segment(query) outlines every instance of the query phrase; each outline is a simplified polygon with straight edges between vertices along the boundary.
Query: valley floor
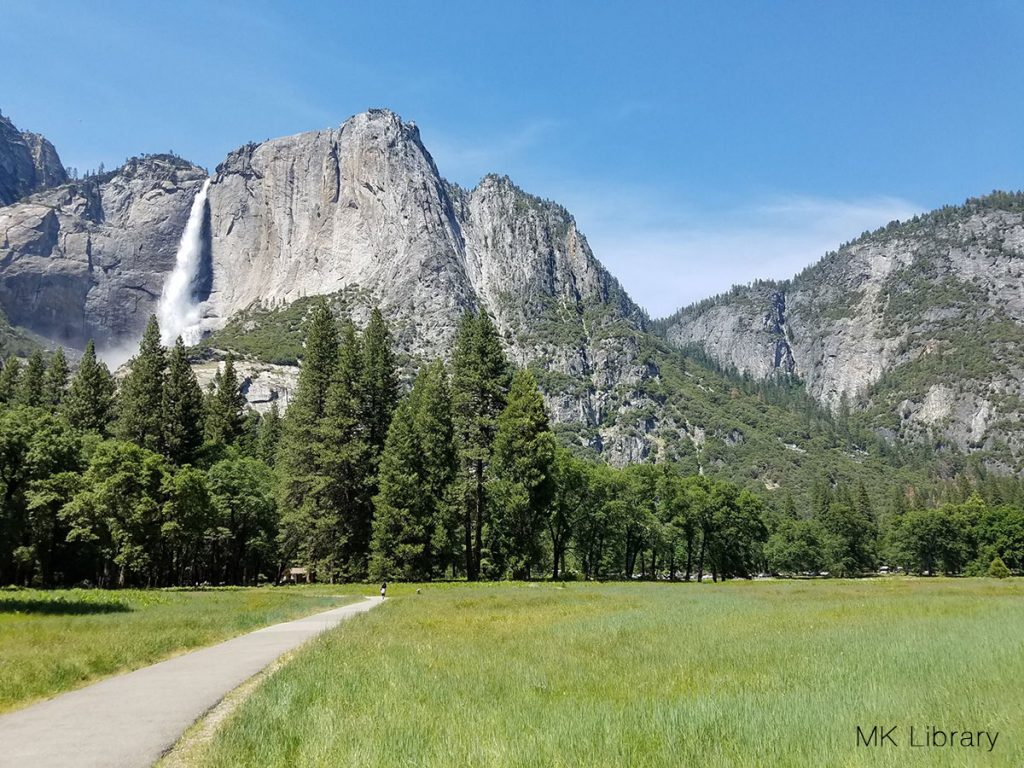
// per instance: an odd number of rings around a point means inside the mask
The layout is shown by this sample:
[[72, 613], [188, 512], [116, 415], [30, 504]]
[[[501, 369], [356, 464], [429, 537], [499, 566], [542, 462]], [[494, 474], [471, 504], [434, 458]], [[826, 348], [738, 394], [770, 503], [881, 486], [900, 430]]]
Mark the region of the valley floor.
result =
[[[395, 586], [382, 608], [322, 636], [269, 678], [229, 716], [209, 746], [192, 759], [200, 766], [733, 766], [813, 766], [1020, 765], [1024, 753], [1024, 581], [894, 578], [856, 581], [729, 582], [724, 584], [512, 584]], [[921, 740], [926, 728], [997, 733], [995, 748], [961, 746], [910, 746], [910, 726]], [[898, 746], [858, 746], [856, 731], [891, 725]]]
[[359, 585], [324, 586], [150, 590], [0, 590], [0, 712], [18, 708], [34, 700], [75, 688], [114, 673], [138, 668], [178, 653], [201, 647], [266, 626], [359, 600], [366, 589]]

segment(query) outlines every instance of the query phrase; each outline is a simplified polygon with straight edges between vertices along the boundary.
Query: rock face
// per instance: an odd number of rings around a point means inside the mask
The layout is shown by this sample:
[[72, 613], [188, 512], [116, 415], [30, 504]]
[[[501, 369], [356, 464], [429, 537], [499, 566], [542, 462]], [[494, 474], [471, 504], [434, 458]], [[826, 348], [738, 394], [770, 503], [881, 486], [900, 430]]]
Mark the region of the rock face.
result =
[[67, 174], [53, 145], [42, 136], [34, 133], [19, 131], [8, 118], [0, 115], [0, 206], [9, 205], [38, 190], [59, 185], [67, 181]]
[[207, 175], [203, 170], [176, 157], [159, 155], [132, 160], [117, 171], [39, 192], [15, 204], [0, 208], [0, 306], [11, 322], [58, 343], [80, 348], [92, 337], [102, 351], [135, 341], [159, 298], [165, 274], [170, 270], [194, 195]]
[[864, 412], [874, 427], [887, 436], [922, 438], [938, 434], [965, 450], [987, 450], [1009, 465], [1024, 453], [1024, 440], [1019, 428], [1024, 350], [1017, 345], [1024, 337], [1024, 196], [999, 193], [885, 228], [845, 246], [788, 282], [755, 284], [683, 310], [662, 324], [667, 339], [680, 346], [701, 345], [717, 361], [759, 378], [791, 373], [804, 380], [809, 394], [838, 411], [845, 401], [850, 408]]
[[[382, 306], [403, 353], [422, 359], [448, 354], [462, 313], [484, 306], [492, 313], [514, 361], [573, 379], [572, 386], [547, 388], [555, 419], [597, 429], [607, 415], [606, 395], [623, 381], [657, 377], [657, 371], [631, 363], [637, 346], [605, 335], [605, 328], [619, 321], [641, 329], [646, 318], [597, 261], [567, 210], [524, 193], [504, 177], [488, 176], [473, 190], [463, 190], [442, 180], [415, 127], [383, 109], [354, 116], [338, 129], [303, 134], [240, 148], [218, 167], [210, 192], [213, 287], [209, 304], [209, 323], [214, 328], [242, 310], [286, 304], [300, 297], [344, 291], [358, 298], [349, 305], [358, 323], [374, 304]], [[595, 432], [590, 442], [597, 449], [616, 439]], [[617, 447], [631, 455], [648, 447]], [[576, 329], [564, 339], [565, 327]]]

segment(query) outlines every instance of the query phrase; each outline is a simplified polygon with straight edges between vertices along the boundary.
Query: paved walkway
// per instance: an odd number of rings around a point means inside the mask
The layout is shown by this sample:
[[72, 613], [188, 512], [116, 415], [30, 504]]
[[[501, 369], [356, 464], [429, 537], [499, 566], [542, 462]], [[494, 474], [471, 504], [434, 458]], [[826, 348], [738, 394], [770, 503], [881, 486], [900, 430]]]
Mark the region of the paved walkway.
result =
[[382, 599], [375, 597], [297, 620], [271, 626], [207, 648], [201, 649], [125, 674], [110, 678], [0, 717], [0, 768], [142, 768], [151, 765], [173, 746], [183, 732], [231, 691], [283, 654], [347, 618], [375, 607]]

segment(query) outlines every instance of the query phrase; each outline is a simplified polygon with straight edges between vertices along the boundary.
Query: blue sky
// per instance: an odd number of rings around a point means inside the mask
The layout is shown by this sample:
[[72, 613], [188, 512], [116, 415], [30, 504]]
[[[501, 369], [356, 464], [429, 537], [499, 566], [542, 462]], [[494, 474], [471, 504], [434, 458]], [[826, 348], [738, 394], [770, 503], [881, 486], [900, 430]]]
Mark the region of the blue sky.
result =
[[42, 132], [54, 142], [66, 164], [81, 169], [117, 165], [131, 154], [171, 150], [212, 169], [230, 149], [249, 141], [331, 126], [368, 107], [387, 106], [417, 124], [443, 175], [470, 187], [486, 172], [508, 173], [524, 189], [567, 205], [599, 257], [654, 316], [755, 277], [787, 277], [840, 242], [888, 221], [999, 188], [1024, 188], [1024, 2], [927, 2], [509, 2], [262, 3], [258, 2], [73, 3], [5, 0], [0, 25], [0, 109], [24, 129]]

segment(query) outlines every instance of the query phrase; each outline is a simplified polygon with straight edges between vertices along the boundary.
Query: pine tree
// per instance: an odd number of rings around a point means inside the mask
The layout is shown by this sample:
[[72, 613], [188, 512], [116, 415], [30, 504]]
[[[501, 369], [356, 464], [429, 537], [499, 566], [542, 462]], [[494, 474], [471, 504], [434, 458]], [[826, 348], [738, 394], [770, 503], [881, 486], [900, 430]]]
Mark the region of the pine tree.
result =
[[366, 426], [367, 440], [374, 452], [378, 453], [383, 447], [398, 398], [398, 382], [390, 333], [379, 309], [375, 307], [372, 311], [370, 319], [362, 338], [362, 367], [360, 378], [362, 417]]
[[79, 367], [73, 378], [62, 403], [62, 410], [70, 423], [79, 430], [104, 433], [113, 417], [115, 383], [106, 365], [102, 361], [97, 361], [94, 342], [89, 340]]
[[422, 463], [423, 495], [430, 507], [432, 522], [432, 567], [436, 575], [441, 575], [447, 567], [454, 567], [459, 553], [458, 531], [459, 523], [455, 483], [459, 459], [455, 447], [451, 389], [447, 370], [441, 361], [436, 361], [427, 367], [420, 386], [421, 392], [415, 415], [415, 421]]
[[453, 373], [452, 390], [455, 434], [460, 458], [460, 476], [464, 540], [467, 578], [478, 580], [483, 559], [483, 530], [486, 524], [487, 510], [486, 478], [498, 416], [504, 408], [509, 379], [509, 368], [494, 325], [485, 311], [475, 315], [468, 312], [463, 318], [457, 332], [452, 363]]
[[455, 475], [456, 459], [452, 438], [451, 404], [446, 372], [441, 362], [435, 362], [420, 372], [408, 397], [399, 404], [389, 429], [380, 463], [379, 492], [375, 498], [370, 572], [374, 579], [402, 578], [408, 580], [424, 580], [440, 574], [452, 556], [454, 533], [450, 512], [450, 487]]
[[173, 463], [180, 465], [193, 463], [202, 444], [203, 434], [203, 395], [189, 362], [182, 339], [178, 337], [168, 359], [168, 369], [163, 392], [163, 452]]
[[51, 360], [44, 378], [44, 404], [52, 409], [57, 408], [61, 403], [66, 393], [68, 382], [69, 370], [63, 348], [59, 346]]
[[540, 557], [540, 536], [543, 530], [544, 516], [553, 494], [552, 473], [556, 445], [542, 397], [533, 375], [525, 369], [519, 369], [513, 375], [506, 406], [498, 418], [488, 487], [496, 501], [489, 532], [492, 575], [511, 575], [515, 578], [529, 578]]
[[160, 452], [163, 445], [163, 412], [164, 382], [167, 372], [166, 353], [160, 342], [160, 331], [155, 315], [151, 315], [141, 341], [138, 355], [132, 360], [130, 371], [122, 383], [117, 403], [117, 421], [115, 425], [115, 435], [120, 439], [132, 442], [149, 450]]
[[221, 445], [230, 445], [238, 439], [244, 428], [246, 399], [242, 393], [234, 365], [233, 355], [229, 352], [226, 356], [223, 367], [218, 369], [214, 377], [206, 402], [205, 436], [208, 441]]
[[363, 368], [366, 360], [362, 344], [351, 322], [346, 322], [342, 331], [338, 358], [328, 390], [324, 415], [317, 436], [317, 465], [323, 477], [317, 495], [316, 513], [311, 530], [315, 533], [320, 559], [332, 574], [344, 579], [360, 578], [366, 576], [372, 521], [372, 478], [374, 473], [375, 455], [368, 438], [369, 431], [365, 419], [367, 412], [364, 397], [366, 379]]
[[41, 352], [38, 348], [30, 356], [21, 377], [15, 399], [19, 404], [38, 407], [45, 404], [45, 396], [46, 364]]
[[282, 422], [277, 402], [275, 401], [271, 404], [271, 408], [261, 420], [258, 433], [256, 449], [257, 457], [269, 466], [275, 466], [277, 453], [282, 432]]
[[281, 533], [282, 555], [286, 560], [297, 558], [309, 564], [314, 553], [308, 547], [310, 526], [313, 516], [314, 493], [322, 483], [318, 460], [321, 452], [318, 448], [321, 424], [324, 416], [328, 390], [338, 361], [338, 332], [336, 323], [326, 302], [321, 299], [313, 307], [308, 324], [307, 336], [295, 396], [282, 423], [282, 433], [276, 462], [281, 479], [278, 493], [282, 516]]
[[5, 403], [12, 403], [16, 398], [20, 383], [22, 368], [21, 361], [16, 357], [12, 355], [7, 358], [0, 373], [0, 402]]
[[414, 387], [413, 392], [399, 403], [387, 436], [379, 467], [379, 493], [374, 497], [375, 509], [370, 566], [370, 577], [375, 580], [401, 579], [406, 580], [423, 580], [429, 578], [430, 562], [431, 518], [422, 497], [421, 459], [414, 421], [415, 399], [419, 396]]

